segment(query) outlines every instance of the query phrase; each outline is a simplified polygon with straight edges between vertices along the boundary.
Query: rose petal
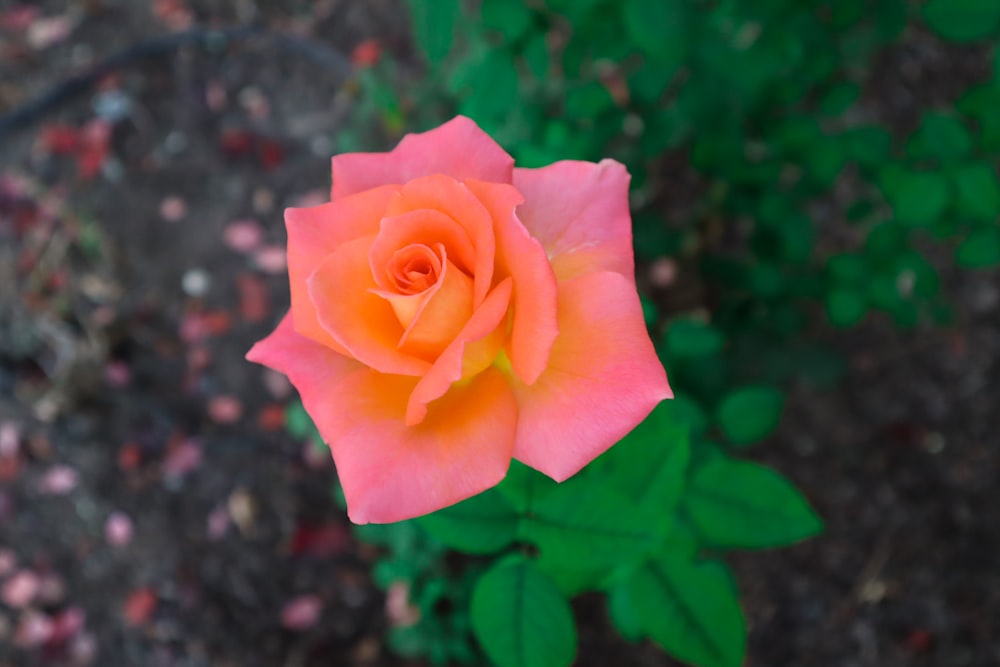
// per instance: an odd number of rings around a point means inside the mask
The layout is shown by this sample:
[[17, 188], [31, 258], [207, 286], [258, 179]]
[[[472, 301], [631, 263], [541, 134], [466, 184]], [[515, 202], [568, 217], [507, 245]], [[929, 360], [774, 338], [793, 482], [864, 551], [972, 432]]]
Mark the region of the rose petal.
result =
[[477, 308], [492, 286], [496, 243], [492, 221], [489, 212], [466, 185], [446, 176], [435, 175], [410, 181], [400, 189], [399, 195], [390, 201], [386, 215], [401, 215], [410, 211], [429, 210], [438, 211], [448, 216], [465, 229], [475, 250], [474, 266], [469, 267], [475, 283], [474, 303]]
[[460, 116], [428, 132], [406, 135], [392, 152], [386, 153], [352, 153], [335, 156], [332, 160], [333, 184], [330, 197], [335, 200], [379, 186], [390, 184], [403, 184], [423, 176], [441, 174], [457, 179], [474, 178], [490, 182], [511, 183], [514, 159], [508, 154], [470, 119]]
[[616, 272], [588, 273], [559, 286], [559, 335], [552, 349], [547, 369], [534, 385], [528, 386], [512, 377], [511, 383], [518, 403], [519, 415], [514, 457], [558, 481], [567, 479], [615, 443], [642, 421], [661, 400], [672, 396], [663, 368], [656, 355], [646, 330], [638, 296], [631, 281]]
[[624, 166], [615, 161], [606, 159], [597, 164], [577, 161], [562, 161], [537, 169], [515, 169], [513, 182], [516, 189], [523, 195], [525, 202], [518, 208], [517, 215], [529, 231], [545, 248], [560, 283], [575, 276], [597, 271], [615, 271], [634, 281], [634, 267], [631, 220], [629, 209], [628, 192], [630, 177]]
[[393, 289], [385, 270], [390, 264], [394, 254], [400, 249], [412, 244], [423, 244], [429, 246], [440, 244], [446, 248], [448, 257], [469, 274], [475, 270], [475, 248], [466, 229], [446, 214], [432, 210], [416, 210], [399, 215], [382, 218], [379, 232], [369, 251], [369, 261], [373, 277], [377, 285], [383, 289]]
[[337, 202], [309, 208], [290, 208], [285, 211], [285, 219], [288, 235], [288, 268], [291, 298], [291, 307], [298, 332], [346, 355], [345, 350], [318, 321], [314, 305], [308, 294], [307, 282], [322, 262], [343, 243], [360, 237], [377, 234], [387, 204], [398, 188], [388, 187], [374, 190], [352, 197], [344, 197]]
[[511, 186], [469, 181], [467, 185], [487, 208], [494, 222], [497, 244], [497, 264], [501, 275], [510, 275], [514, 282], [514, 300], [513, 317], [507, 353], [514, 370], [522, 381], [529, 385], [535, 382], [545, 368], [553, 344], [559, 332], [557, 318], [557, 282], [544, 248], [527, 230], [514, 213], [514, 208], [523, 202], [521, 195]]
[[[472, 280], [456, 266], [445, 258], [438, 282], [422, 294], [403, 296], [381, 293], [393, 307], [402, 324], [407, 327], [398, 344], [401, 350], [423, 358], [434, 359], [453, 340], [472, 315]], [[408, 316], [409, 322], [402, 317]], [[418, 299], [418, 303], [409, 303]]]
[[[307, 337], [300, 335], [295, 329], [291, 314], [287, 314], [271, 335], [256, 343], [246, 356], [249, 361], [261, 364], [286, 375], [301, 396], [305, 408], [310, 415], [316, 415], [325, 408], [326, 404], [340, 394], [340, 385], [345, 378], [364, 369], [362, 365], [353, 359], [339, 354]], [[341, 425], [329, 423], [331, 433], [341, 431]]]
[[411, 426], [420, 423], [427, 415], [427, 404], [443, 396], [453, 383], [481, 372], [494, 361], [503, 343], [502, 328], [509, 305], [512, 289], [512, 280], [508, 278], [495, 288], [454, 339], [437, 359], [431, 369], [420, 379], [409, 398], [407, 406], [406, 423]]
[[417, 380], [365, 371], [349, 377], [340, 387], [336, 396], [327, 396], [322, 410], [314, 411], [319, 429], [329, 441], [347, 502], [349, 516], [354, 523], [388, 523], [412, 518], [446, 507], [491, 488], [504, 478], [509, 464], [517, 418], [517, 408], [510, 387], [499, 370], [489, 368], [461, 387], [453, 386], [447, 394], [430, 406], [426, 418], [417, 426], [407, 426], [404, 420], [408, 397]]
[[379, 372], [421, 376], [430, 366], [429, 362], [399, 350], [398, 346], [404, 332], [391, 305], [375, 292], [377, 288], [372, 276], [368, 259], [368, 251], [373, 239], [363, 238], [345, 243], [332, 252], [320, 265], [307, 282], [309, 295], [313, 302], [318, 320], [334, 340], [351, 356]]

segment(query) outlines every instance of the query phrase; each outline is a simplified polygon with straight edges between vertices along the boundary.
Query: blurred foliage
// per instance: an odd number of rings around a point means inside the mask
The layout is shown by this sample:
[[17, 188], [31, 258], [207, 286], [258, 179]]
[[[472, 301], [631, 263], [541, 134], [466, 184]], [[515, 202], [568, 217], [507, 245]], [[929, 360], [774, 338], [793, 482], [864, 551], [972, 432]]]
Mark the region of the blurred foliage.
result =
[[[483, 654], [500, 667], [571, 664], [575, 652], [576, 633], [564, 599], [586, 590], [605, 591], [611, 617], [625, 639], [651, 638], [679, 659], [703, 667], [736, 667], [744, 661], [745, 627], [734, 580], [719, 557], [727, 550], [778, 547], [816, 535], [822, 524], [799, 493], [775, 472], [732, 455], [772, 434], [779, 424], [789, 382], [829, 387], [843, 374], [844, 360], [809, 336], [823, 326], [851, 328], [875, 315], [905, 328], [950, 320], [929, 250], [949, 248], [958, 267], [979, 268], [1000, 265], [1000, 186], [996, 172], [1000, 141], [1000, 4], [995, 0], [549, 0], [407, 0], [425, 73], [417, 76], [412, 64], [388, 60], [360, 73], [355, 128], [371, 128], [374, 117], [387, 138], [436, 125], [457, 113], [471, 116], [526, 168], [562, 160], [616, 158], [631, 171], [635, 250], [645, 272], [643, 310], [677, 396], [659, 407], [646, 422], [573, 480], [559, 485], [517, 463], [499, 488], [421, 520], [358, 531], [388, 548], [376, 577], [386, 586], [405, 580], [421, 612], [419, 622], [392, 635], [395, 646], [408, 655], [428, 655], [434, 664], [480, 662]], [[977, 83], [951, 105], [922, 109], [912, 132], [890, 124], [872, 62], [879, 54], [914, 37], [994, 54], [994, 77]], [[340, 135], [340, 150], [356, 150], [374, 139], [357, 131]], [[440, 565], [447, 547], [467, 554], [457, 570]]]

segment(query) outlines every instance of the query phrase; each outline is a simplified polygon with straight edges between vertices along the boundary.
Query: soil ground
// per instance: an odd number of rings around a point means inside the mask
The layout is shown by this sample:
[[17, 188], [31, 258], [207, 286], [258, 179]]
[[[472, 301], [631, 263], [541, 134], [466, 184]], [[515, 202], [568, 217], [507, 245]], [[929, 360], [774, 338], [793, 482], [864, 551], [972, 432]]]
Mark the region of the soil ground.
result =
[[[199, 2], [134, 3], [45, 1], [19, 25], [5, 5], [0, 40], [0, 115], [45, 93], [88, 62], [177, 30], [255, 22], [269, 33], [293, 34], [316, 49], [274, 48], [260, 33], [136, 54], [109, 79], [35, 116], [26, 126], [0, 136], [0, 666], [250, 666], [407, 665], [384, 648], [385, 601], [368, 576], [375, 552], [356, 543], [330, 495], [333, 466], [279, 426], [289, 386], [242, 358], [251, 343], [268, 333], [287, 306], [281, 209], [322, 198], [329, 183], [329, 142], [352, 102], [350, 85], [342, 86], [337, 57], [368, 38], [406, 54], [406, 23], [397, 2]], [[996, 444], [1000, 382], [1000, 277], [995, 273], [962, 274], [942, 268], [961, 323], [953, 328], [898, 333], [878, 320], [829, 340], [850, 359], [851, 373], [835, 391], [795, 390], [781, 433], [752, 454], [794, 479], [828, 522], [826, 535], [791, 549], [734, 556], [750, 626], [749, 667], [990, 667], [1000, 664], [1000, 457]], [[671, 665], [655, 647], [621, 643], [598, 605], [586, 598], [578, 606], [581, 665]], [[888, 110], [921, 81], [881, 86]]]

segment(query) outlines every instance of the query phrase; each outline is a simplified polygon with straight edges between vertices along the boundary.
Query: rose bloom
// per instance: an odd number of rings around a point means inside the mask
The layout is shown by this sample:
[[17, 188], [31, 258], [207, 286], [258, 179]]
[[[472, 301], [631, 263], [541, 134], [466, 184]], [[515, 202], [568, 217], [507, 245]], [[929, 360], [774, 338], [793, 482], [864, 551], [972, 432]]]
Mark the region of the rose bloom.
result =
[[274, 332], [254, 346], [246, 358], [287, 374], [332, 452], [352, 521], [386, 523], [422, 515], [466, 499], [500, 483], [514, 458], [560, 482], [570, 477], [633, 429], [671, 391], [646, 330], [634, 278], [627, 170], [617, 162], [562, 161], [539, 169], [514, 168], [513, 159], [472, 121], [460, 116], [433, 130], [406, 136], [392, 152], [343, 154], [333, 158], [331, 203], [286, 210], [291, 309]]

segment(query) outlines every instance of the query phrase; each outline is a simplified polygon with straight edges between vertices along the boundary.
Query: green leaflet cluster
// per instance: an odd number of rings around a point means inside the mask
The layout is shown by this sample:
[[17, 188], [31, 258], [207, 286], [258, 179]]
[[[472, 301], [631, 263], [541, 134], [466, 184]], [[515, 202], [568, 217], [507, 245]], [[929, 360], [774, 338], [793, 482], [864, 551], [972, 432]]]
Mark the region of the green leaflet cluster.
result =
[[[626, 639], [651, 638], [676, 657], [699, 667], [742, 664], [746, 634], [735, 584], [721, 557], [730, 549], [763, 549], [792, 543], [818, 533], [821, 523], [794, 489], [778, 473], [738, 457], [778, 428], [790, 383], [829, 387], [845, 372], [842, 358], [809, 335], [826, 326], [840, 331], [877, 318], [904, 328], [951, 321], [931, 252], [951, 257], [957, 266], [972, 269], [1000, 266], [1000, 48], [1000, 3], [995, 0], [546, 0], [409, 0], [415, 44], [427, 60], [423, 78], [390, 59], [359, 73], [355, 124], [337, 135], [339, 151], [391, 144], [403, 130], [430, 128], [458, 112], [470, 116], [527, 167], [564, 159], [619, 159], [633, 176], [634, 245], [644, 279], [659, 264], [674, 271], [665, 288], [640, 279], [648, 324], [677, 396], [575, 479], [559, 486], [517, 464], [499, 488], [418, 521], [358, 528], [358, 536], [386, 548], [374, 576], [385, 589], [405, 581], [420, 620], [391, 630], [390, 641], [403, 654], [428, 656], [434, 664], [491, 662], [502, 667], [571, 664], [577, 640], [568, 600], [583, 591], [601, 591], [616, 627]], [[878, 105], [883, 85], [871, 63], [906, 41], [939, 39], [981, 51], [992, 72], [956, 99], [913, 110], [905, 123]], [[447, 553], [471, 554], [456, 566]], [[832, 244], [823, 229], [839, 230]]]
[[650, 637], [678, 658], [705, 667], [736, 667], [742, 663], [745, 647], [745, 626], [734, 581], [718, 557], [725, 549], [774, 547], [794, 543], [819, 533], [822, 523], [797, 491], [773, 470], [735, 458], [707, 444], [693, 449], [683, 429], [674, 426], [668, 403], [577, 477], [559, 485], [517, 462], [501, 485], [475, 498], [417, 520], [418, 524], [448, 547], [470, 554], [499, 555], [473, 587], [470, 616], [477, 639], [493, 663], [502, 667], [570, 665], [575, 654], [576, 635], [568, 599], [587, 590], [607, 593], [610, 614], [624, 637]]

